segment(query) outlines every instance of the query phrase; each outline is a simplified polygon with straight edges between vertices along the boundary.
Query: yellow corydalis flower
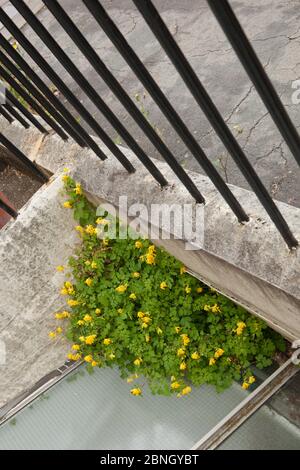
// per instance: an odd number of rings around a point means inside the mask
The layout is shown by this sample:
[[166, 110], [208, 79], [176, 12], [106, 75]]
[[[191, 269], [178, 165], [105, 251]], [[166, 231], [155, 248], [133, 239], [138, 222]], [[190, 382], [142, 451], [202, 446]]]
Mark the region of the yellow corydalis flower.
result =
[[175, 381], [176, 382], [171, 383], [171, 389], [176, 390], [176, 389], [180, 388], [181, 384], [180, 386], [180, 383]]
[[187, 286], [185, 287], [185, 291], [187, 294], [191, 293], [191, 289], [192, 291], [191, 287]]
[[101, 313], [101, 309], [100, 308], [96, 308], [95, 311], [96, 315], [102, 314]]
[[77, 351], [81, 350], [80, 349], [80, 345], [76, 344], [73, 344], [71, 349]]
[[61, 334], [63, 331], [61, 327], [59, 327], [56, 329], [56, 333], [58, 334]]
[[194, 360], [196, 360], [200, 359], [200, 356], [198, 352], [194, 352], [191, 354], [191, 358]]
[[211, 366], [215, 365], [216, 361], [214, 358], [210, 358], [209, 361], [209, 366]]
[[55, 314], [55, 318], [60, 320], [61, 319], [70, 318], [70, 316], [71, 316], [69, 312], [65, 311], [64, 311], [60, 313], [59, 312]]
[[130, 390], [130, 393], [135, 396], [138, 396], [142, 394], [142, 392], [141, 388], [134, 388]]
[[183, 344], [185, 345], [183, 346], [187, 346], [190, 342], [190, 340], [187, 334], [182, 334], [179, 336], [181, 336]]
[[144, 312], [140, 311], [137, 313], [137, 317], [139, 318], [143, 318], [146, 314]]
[[235, 331], [237, 335], [241, 335], [246, 327], [246, 324], [245, 323], [241, 321], [242, 322], [237, 322], [237, 328], [233, 331]]
[[167, 287], [168, 289], [168, 284], [164, 281], [160, 283], [160, 289], [165, 290]]
[[162, 329], [159, 327], [157, 327], [156, 330], [157, 334], [160, 335], [163, 333]]
[[56, 336], [56, 332], [52, 331], [50, 332], [49, 332], [48, 336], [50, 337], [48, 338], [54, 339]]
[[132, 275], [134, 278], [139, 278], [140, 277], [140, 273], [138, 272], [133, 272]]
[[56, 270], [59, 272], [63, 272], [65, 268], [63, 267], [65, 266], [59, 265], [56, 267]]
[[68, 359], [74, 361], [76, 361], [80, 359], [81, 358], [81, 354], [78, 353], [76, 354], [69, 353], [67, 356]]
[[180, 268], [180, 273], [181, 275], [185, 273], [186, 272], [186, 268], [183, 264]]
[[137, 297], [135, 293], [131, 293], [129, 296], [130, 299], [135, 300], [136, 300]]
[[177, 351], [177, 356], [182, 357], [180, 356], [185, 356], [185, 349], [183, 348], [179, 348]]
[[155, 263], [155, 255], [151, 253], [147, 253], [145, 257], [146, 263], [150, 265], [156, 264]]
[[186, 395], [190, 393], [191, 393], [192, 389], [190, 386], [187, 386], [181, 391], [181, 395]]
[[175, 327], [175, 331], [177, 334], [181, 331], [181, 327], [177, 326]]
[[119, 293], [124, 293], [127, 289], [127, 285], [124, 285], [122, 284], [120, 285], [116, 288], [114, 289]]
[[72, 203], [70, 201], [66, 201], [63, 203], [63, 207], [66, 208], [72, 208]]
[[142, 361], [142, 359], [140, 358], [136, 358], [133, 363], [134, 363], [135, 366], [139, 367], [141, 365]]
[[135, 243], [135, 247], [138, 249], [141, 249], [143, 247], [143, 243], [139, 240], [138, 239]]
[[87, 322], [91, 322], [92, 320], [92, 316], [88, 314], [86, 314], [83, 318], [84, 321]]
[[247, 390], [249, 388], [250, 384], [246, 382], [243, 382], [242, 387], [243, 389]]
[[81, 185], [80, 183], [76, 183], [75, 189], [74, 190], [76, 195], [82, 195], [82, 190]]
[[211, 311], [214, 313], [218, 313], [222, 311], [221, 310], [220, 307], [216, 304], [215, 304], [211, 307]]
[[91, 345], [95, 342], [96, 336], [96, 334], [91, 335], [87, 336], [86, 336], [84, 340], [87, 345]]
[[88, 278], [85, 280], [85, 284], [90, 287], [92, 285], [93, 281], [93, 279], [92, 278]]
[[219, 348], [215, 351], [214, 356], [216, 359], [220, 357], [224, 354], [224, 350], [221, 348]]
[[85, 229], [85, 232], [90, 235], [94, 235], [97, 234], [97, 229], [92, 225], [87, 225]]
[[185, 370], [187, 366], [185, 362], [181, 362], [179, 367], [181, 371], [182, 370]]
[[75, 227], [75, 230], [82, 234], [84, 232], [84, 228], [82, 226], [78, 225]]
[[69, 306], [73, 307], [79, 305], [80, 302], [76, 300], [71, 299], [70, 298], [67, 302]]
[[145, 340], [147, 343], [150, 342], [150, 335], [148, 334], [145, 335]]
[[96, 269], [97, 267], [97, 263], [94, 261], [91, 262], [91, 267], [92, 269]]
[[82, 326], [83, 326], [85, 322], [83, 321], [85, 320], [78, 320], [77, 323], [77, 325]]
[[202, 287], [198, 287], [196, 290], [197, 293], [202, 293], [203, 292], [203, 288]]
[[106, 338], [103, 340], [103, 344], [107, 346], [111, 344], [112, 342], [113, 341], [109, 338]]
[[93, 359], [92, 355], [86, 355], [84, 358], [85, 362], [90, 363], [94, 360]]

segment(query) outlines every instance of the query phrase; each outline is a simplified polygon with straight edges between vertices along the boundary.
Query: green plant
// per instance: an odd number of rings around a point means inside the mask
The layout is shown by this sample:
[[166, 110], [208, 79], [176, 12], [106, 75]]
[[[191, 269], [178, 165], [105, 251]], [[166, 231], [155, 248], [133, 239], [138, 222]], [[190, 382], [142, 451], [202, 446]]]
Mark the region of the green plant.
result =
[[[96, 218], [95, 209], [86, 199], [79, 184], [66, 173], [63, 177], [68, 200], [63, 205], [74, 211], [74, 217], [80, 224], [76, 228], [81, 238], [81, 244], [69, 261], [69, 268], [74, 279], [65, 281], [61, 291], [67, 298], [68, 309], [55, 314], [56, 318], [65, 322], [65, 334], [73, 344], [69, 359], [86, 361], [89, 371], [96, 367], [119, 367], [122, 377], [135, 384], [131, 390], [132, 395], [140, 395], [142, 391], [141, 381], [147, 380], [153, 393], [185, 395], [191, 392], [191, 385], [212, 384], [219, 391], [223, 390], [235, 380], [241, 380], [243, 388], [247, 389], [255, 380], [251, 370], [252, 365], [261, 368], [271, 365], [273, 355], [277, 349], [284, 350], [285, 343], [282, 337], [267, 327], [263, 321], [251, 315], [247, 311], [189, 275], [180, 262], [166, 252], [156, 247], [148, 239], [98, 239], [97, 231], [104, 235], [109, 223], [108, 218]], [[64, 329], [60, 327], [49, 334], [54, 338]], [[59, 266], [58, 270], [63, 271], [65, 267]]]

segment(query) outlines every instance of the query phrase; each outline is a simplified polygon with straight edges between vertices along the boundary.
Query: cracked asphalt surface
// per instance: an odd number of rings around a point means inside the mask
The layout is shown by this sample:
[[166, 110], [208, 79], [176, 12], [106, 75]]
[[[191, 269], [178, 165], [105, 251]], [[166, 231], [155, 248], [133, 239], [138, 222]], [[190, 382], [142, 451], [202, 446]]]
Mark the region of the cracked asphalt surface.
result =
[[[274, 198], [300, 207], [300, 172], [295, 161], [222, 31], [213, 16], [205, 0], [154, 0], [155, 4], [173, 35], [192, 65], [266, 186]], [[248, 189], [247, 183], [220, 141], [160, 46], [130, 0], [103, 0], [102, 3], [189, 128], [208, 156], [228, 182]], [[300, 105], [292, 104], [292, 82], [300, 78], [300, 0], [250, 0], [234, 0], [230, 2], [298, 130], [300, 130]], [[202, 172], [200, 167], [156, 105], [81, 2], [77, 0], [63, 0], [62, 5], [69, 14], [128, 93], [145, 114], [177, 158], [185, 168]], [[132, 133], [150, 156], [160, 158], [158, 153], [62, 29], [45, 6], [39, 13], [39, 18], [84, 74], [89, 81]], [[24, 26], [23, 31], [116, 142], [121, 143], [120, 138], [64, 69], [28, 26]]]

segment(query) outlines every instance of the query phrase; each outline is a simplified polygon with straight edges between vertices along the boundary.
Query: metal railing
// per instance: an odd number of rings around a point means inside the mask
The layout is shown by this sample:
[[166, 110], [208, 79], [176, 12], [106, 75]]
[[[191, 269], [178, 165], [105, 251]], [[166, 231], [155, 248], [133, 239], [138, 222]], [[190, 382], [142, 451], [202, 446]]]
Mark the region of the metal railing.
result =
[[[169, 57], [175, 68], [257, 197], [289, 247], [296, 247], [298, 243], [284, 218], [208, 93], [182, 51], [174, 39], [151, 0], [133, 0], [134, 4]], [[82, 0], [82, 6], [86, 7], [153, 99], [176, 132], [210, 179], [240, 222], [249, 221], [248, 215], [215, 167], [211, 162], [189, 129], [133, 49], [98, 0]], [[65, 141], [69, 134], [80, 146], [89, 146], [102, 161], [106, 157], [95, 141], [78, 122], [33, 69], [0, 33], [0, 75], [45, 122]], [[108, 68], [68, 14], [57, 0], [42, 0], [45, 5], [85, 57], [94, 70], [102, 79], [187, 189], [197, 203], [205, 203], [205, 197], [176, 159], [171, 151]], [[296, 160], [300, 165], [300, 138], [293, 124], [227, 0], [208, 0], [209, 5], [253, 83]], [[96, 107], [161, 186], [168, 184], [161, 172], [107, 104], [41, 22], [32, 12], [23, 0], [9, 1], [17, 10]], [[129, 173], [136, 170], [121, 150], [113, 141], [36, 48], [0, 7], [0, 21], [36, 64], [48, 77], [78, 114], [109, 149]], [[19, 112], [32, 122], [41, 132], [47, 132], [43, 125], [9, 92], [6, 107], [1, 109], [1, 114], [10, 121], [16, 117], [26, 128], [26, 122]], [[23, 154], [22, 161], [39, 171]], [[1, 144], [5, 145], [2, 135]]]

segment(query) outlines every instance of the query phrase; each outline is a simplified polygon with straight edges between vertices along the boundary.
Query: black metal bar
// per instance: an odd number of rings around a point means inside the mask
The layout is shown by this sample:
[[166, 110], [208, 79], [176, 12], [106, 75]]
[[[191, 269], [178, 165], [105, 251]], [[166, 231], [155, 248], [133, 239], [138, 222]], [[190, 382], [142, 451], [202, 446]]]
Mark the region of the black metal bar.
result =
[[[81, 103], [74, 95], [76, 107], [78, 111], [85, 120], [109, 149], [112, 153], [119, 161], [127, 171], [131, 173], [135, 171], [134, 167], [117, 145], [113, 141]], [[21, 0], [16, 1], [11, 0], [11, 2], [35, 32], [63, 65], [63, 60], [60, 48], [56, 48], [57, 43], [48, 32], [44, 26], [32, 12], [28, 6]], [[76, 76], [70, 74], [77, 82]], [[65, 54], [65, 58], [68, 59], [68, 58]]]
[[[26, 91], [26, 90], [22, 88], [12, 76], [0, 65], [0, 76], [25, 100], [44, 120], [50, 127], [58, 133], [63, 140], [67, 140], [67, 136], [64, 132], [48, 114], [44, 110]], [[3, 60], [3, 55], [0, 51], [0, 64]]]
[[28, 8], [21, 3], [18, 2], [18, 7], [22, 9], [22, 13], [31, 26], [41, 38], [56, 57], [78, 84], [96, 106], [100, 112], [104, 115], [121, 136], [127, 143], [130, 148], [135, 152], [138, 157], [158, 182], [160, 185], [164, 186], [168, 183], [154, 164], [132, 137], [127, 130], [110, 109], [76, 66], [37, 18], [32, 14]]
[[227, 0], [208, 0], [208, 4], [222, 28], [250, 78], [255, 86], [261, 98], [286, 142], [299, 165], [300, 165], [300, 137], [296, 129], [282, 103], [272, 83], [264, 69], [242, 28], [229, 3]]
[[[79, 124], [72, 115], [52, 92], [37, 74], [23, 58], [0, 33], [0, 45], [6, 52], [9, 56], [34, 84], [37, 88], [49, 101], [49, 103], [40, 101], [41, 103], [48, 112], [54, 116], [73, 138], [79, 145], [83, 147], [87, 145], [81, 136], [83, 130]], [[59, 120], [59, 115], [63, 116], [64, 122]], [[33, 94], [32, 89], [27, 88], [29, 92]], [[55, 110], [59, 110], [59, 113]]]
[[73, 22], [61, 7], [56, 0], [49, 1], [43, 0], [44, 3], [55, 17], [83, 54], [97, 72], [103, 79], [138, 125], [163, 157], [176, 175], [184, 185], [197, 202], [203, 203], [204, 199], [200, 192], [191, 179], [177, 161], [173, 155], [155, 131], [118, 82], [110, 72], [86, 39]]
[[[24, 35], [11, 19], [9, 17], [1, 7], [0, 9], [0, 21], [11, 34], [13, 36], [47, 76], [63, 94], [75, 109], [79, 110], [83, 110], [85, 115], [86, 110], [75, 96], [63, 82], [58, 75], [41, 55], [38, 51]], [[105, 160], [106, 156], [102, 151], [97, 144], [85, 130], [80, 126], [81, 134], [82, 138], [101, 160]]]
[[0, 195], [0, 209], [4, 210], [4, 211], [12, 217], [15, 218], [18, 216], [18, 213], [11, 207], [5, 203], [6, 202], [2, 200]]
[[[7, 99], [12, 103], [12, 105], [16, 107], [41, 133], [48, 134], [48, 132], [40, 122], [34, 117], [32, 113], [27, 110], [23, 104], [21, 104], [19, 100], [7, 89], [6, 92]], [[0, 75], [1, 73], [1, 66], [0, 68]]]
[[96, 91], [72, 61], [65, 53], [59, 45], [43, 26], [36, 18], [32, 19], [32, 13], [28, 14], [28, 10], [26, 7], [27, 22], [30, 17], [32, 27], [40, 26], [38, 31], [41, 38], [56, 57], [78, 84], [96, 106], [101, 113], [107, 118], [110, 123], [117, 131], [150, 172], [160, 185], [164, 186], [168, 183], [163, 176], [151, 160], [132, 137], [127, 130], [119, 120], [102, 99]]
[[26, 157], [20, 150], [1, 133], [0, 134], [0, 143], [10, 151], [13, 155], [17, 157], [20, 162], [41, 182], [44, 183], [48, 181], [48, 179], [31, 160]]
[[6, 98], [6, 102], [5, 106], [9, 113], [14, 116], [17, 121], [20, 122], [23, 127], [27, 129], [31, 127], [30, 126], [28, 122], [22, 117], [14, 107], [12, 103]]
[[247, 215], [227, 185], [214, 166], [207, 157], [202, 149], [181, 118], [164, 94], [125, 39], [118, 29], [110, 19], [101, 5], [98, 1], [82, 0], [87, 7], [112, 41], [127, 62], [148, 91], [158, 106], [197, 161], [202, 167], [222, 196], [235, 214], [240, 222], [249, 220]]
[[[231, 155], [247, 181], [254, 191], [263, 206], [290, 248], [297, 246], [298, 243], [290, 230], [288, 225], [251, 164], [242, 149], [233, 135], [210, 97], [203, 86], [193, 69], [166, 26], [153, 4], [151, 0], [133, 0], [135, 4], [155, 36], [169, 57], [188, 88], [219, 136], [228, 151]], [[111, 33], [109, 37], [115, 43], [118, 41], [120, 51], [123, 55], [127, 54], [127, 61], [133, 61], [134, 57], [129, 52], [119, 37], [120, 33], [98, 2], [92, 2], [93, 10], [99, 10], [98, 16], [101, 18], [101, 22]], [[91, 4], [90, 0], [84, 0], [84, 4]]]
[[3, 107], [3, 105], [0, 105], [0, 114], [4, 116], [2, 117], [6, 117], [5, 118], [9, 123], [13, 123], [14, 120], [10, 115]]

